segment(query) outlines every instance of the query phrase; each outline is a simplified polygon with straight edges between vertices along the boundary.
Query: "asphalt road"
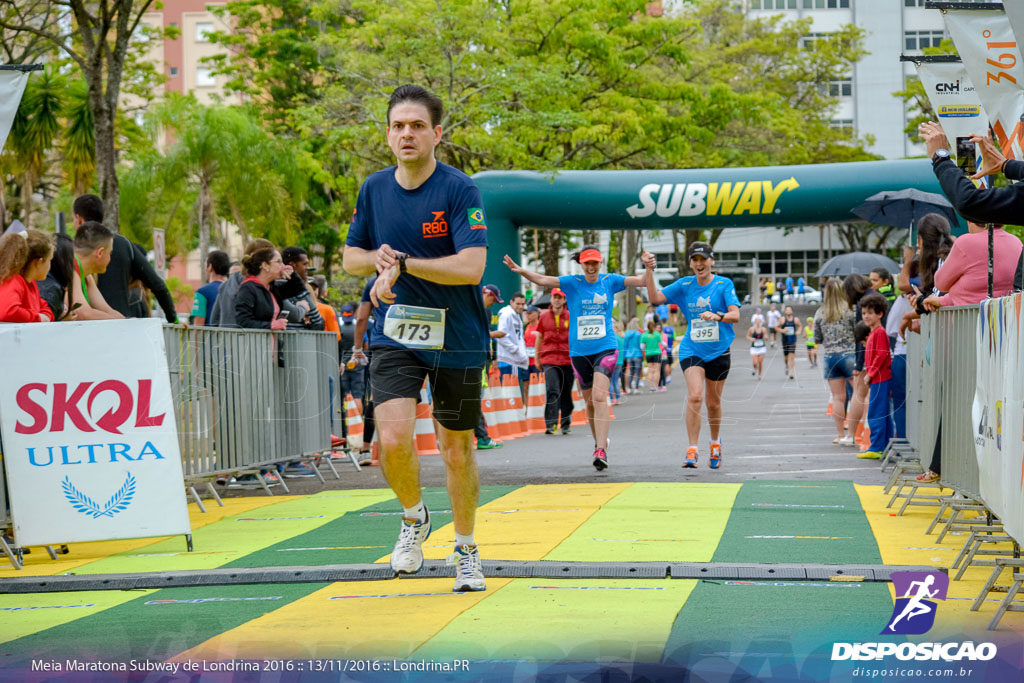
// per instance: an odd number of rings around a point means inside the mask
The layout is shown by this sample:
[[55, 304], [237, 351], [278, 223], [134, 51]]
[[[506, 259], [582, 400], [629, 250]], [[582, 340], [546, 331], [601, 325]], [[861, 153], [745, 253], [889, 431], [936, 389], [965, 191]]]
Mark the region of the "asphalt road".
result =
[[[506, 442], [502, 449], [477, 452], [481, 484], [521, 484], [563, 482], [687, 481], [704, 482], [741, 482], [754, 479], [849, 480], [863, 484], [884, 484], [878, 461], [856, 459], [857, 449], [831, 444], [835, 434], [832, 418], [827, 416], [828, 391], [819, 366], [811, 369], [803, 343], [797, 346], [796, 380], [787, 380], [780, 346], [767, 350], [763, 381], [752, 377], [748, 342], [743, 338], [752, 309], [744, 306], [732, 352], [733, 364], [724, 392], [723, 465], [718, 471], [707, 468], [709, 432], [705, 421], [700, 438], [701, 458], [698, 469], [681, 468], [687, 440], [682, 418], [686, 394], [685, 383], [677, 364], [667, 392], [632, 395], [615, 408], [608, 453], [610, 468], [598, 474], [592, 465], [593, 440], [587, 426], [574, 427], [570, 435], [535, 435]], [[358, 473], [344, 461], [336, 462], [342, 479], [327, 478], [328, 488], [376, 488], [387, 486], [379, 467], [365, 467]], [[425, 486], [445, 486], [445, 472], [441, 457], [434, 455], [421, 457], [421, 483]], [[288, 479], [292, 493], [311, 493], [324, 488], [316, 479]], [[803, 306], [797, 312], [803, 319], [812, 314], [815, 307]], [[265, 495], [248, 490], [247, 495]]]

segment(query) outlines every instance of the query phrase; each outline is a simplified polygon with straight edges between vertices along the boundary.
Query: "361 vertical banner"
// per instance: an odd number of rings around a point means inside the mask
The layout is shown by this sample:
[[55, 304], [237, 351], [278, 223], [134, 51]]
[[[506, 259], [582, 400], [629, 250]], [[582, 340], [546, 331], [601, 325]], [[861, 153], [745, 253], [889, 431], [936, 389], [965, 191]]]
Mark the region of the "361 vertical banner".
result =
[[981, 102], [987, 111], [997, 139], [1006, 158], [1024, 159], [1021, 117], [1024, 112], [1024, 68], [1019, 47], [1007, 16], [1002, 10], [949, 10], [943, 12], [947, 27]]
[[176, 422], [160, 321], [153, 319], [10, 325], [0, 326], [0, 356], [8, 360], [0, 377], [0, 429], [16, 544], [23, 546], [185, 534], [190, 533]]

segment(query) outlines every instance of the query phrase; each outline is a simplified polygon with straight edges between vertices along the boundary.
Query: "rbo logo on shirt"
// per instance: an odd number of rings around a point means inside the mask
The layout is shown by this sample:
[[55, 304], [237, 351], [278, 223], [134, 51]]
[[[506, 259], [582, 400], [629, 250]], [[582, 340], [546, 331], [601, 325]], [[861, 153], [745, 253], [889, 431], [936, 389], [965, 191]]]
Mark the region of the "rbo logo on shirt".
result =
[[443, 236], [449, 235], [449, 227], [447, 221], [443, 218], [445, 211], [432, 211], [434, 217], [432, 221], [427, 221], [422, 224], [424, 238]]

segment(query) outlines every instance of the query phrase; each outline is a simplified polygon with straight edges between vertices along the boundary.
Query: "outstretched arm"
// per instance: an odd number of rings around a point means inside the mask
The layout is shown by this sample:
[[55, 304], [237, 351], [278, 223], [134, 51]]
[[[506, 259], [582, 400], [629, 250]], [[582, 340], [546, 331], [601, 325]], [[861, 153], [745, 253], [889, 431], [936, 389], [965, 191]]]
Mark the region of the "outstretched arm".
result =
[[549, 288], [558, 287], [560, 283], [558, 277], [540, 274], [525, 269], [517, 264], [506, 254], [503, 260], [504, 264], [513, 272], [520, 275], [529, 281], [542, 287]]
[[[645, 250], [641, 257], [645, 267], [644, 284], [648, 291], [648, 300], [651, 305], [659, 305], [667, 302], [667, 297], [660, 291], [654, 277], [655, 256]], [[627, 285], [629, 279], [627, 277]]]

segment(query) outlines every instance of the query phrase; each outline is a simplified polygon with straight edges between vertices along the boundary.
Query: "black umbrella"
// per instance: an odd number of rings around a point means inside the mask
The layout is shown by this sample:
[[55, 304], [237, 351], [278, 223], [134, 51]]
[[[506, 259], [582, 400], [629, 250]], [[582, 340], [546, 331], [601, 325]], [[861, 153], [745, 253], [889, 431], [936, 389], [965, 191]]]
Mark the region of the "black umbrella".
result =
[[951, 204], [944, 196], [911, 188], [898, 191], [884, 191], [867, 198], [864, 203], [851, 210], [855, 215], [874, 224], [898, 227], [912, 228], [921, 217], [929, 213], [939, 213], [948, 219], [951, 225], [958, 225], [958, 218]]
[[816, 273], [816, 277], [827, 276], [845, 276], [855, 273], [866, 274], [878, 267], [885, 267], [891, 274], [900, 272], [900, 266], [893, 260], [883, 255], [865, 252], [854, 252], [831, 257]]

